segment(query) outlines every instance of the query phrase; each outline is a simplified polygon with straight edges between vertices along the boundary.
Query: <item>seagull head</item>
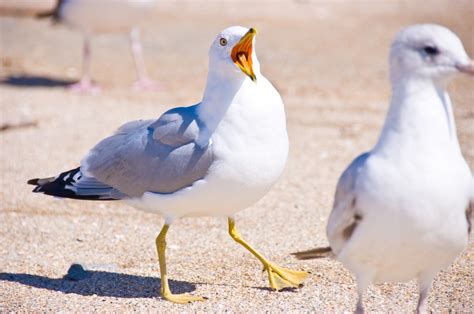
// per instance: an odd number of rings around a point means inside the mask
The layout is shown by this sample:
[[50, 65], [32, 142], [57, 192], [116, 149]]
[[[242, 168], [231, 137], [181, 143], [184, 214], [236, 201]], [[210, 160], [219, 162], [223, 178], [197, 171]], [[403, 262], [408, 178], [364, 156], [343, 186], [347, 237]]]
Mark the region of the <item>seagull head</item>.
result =
[[474, 64], [467, 54], [460, 39], [451, 31], [443, 26], [432, 24], [420, 24], [410, 26], [400, 31], [393, 42], [390, 53], [390, 69], [392, 81], [405, 78], [411, 78], [428, 79], [437, 82], [445, 82], [456, 74], [462, 72], [469, 74], [474, 76]]
[[257, 78], [256, 74], [259, 70], [259, 64], [255, 52], [255, 36], [257, 33], [256, 29], [252, 28], [249, 29], [241, 26], [234, 26], [225, 29], [217, 36], [213, 42], [209, 51], [209, 71], [218, 71], [221, 76], [240, 77], [244, 75], [248, 76], [255, 83]]

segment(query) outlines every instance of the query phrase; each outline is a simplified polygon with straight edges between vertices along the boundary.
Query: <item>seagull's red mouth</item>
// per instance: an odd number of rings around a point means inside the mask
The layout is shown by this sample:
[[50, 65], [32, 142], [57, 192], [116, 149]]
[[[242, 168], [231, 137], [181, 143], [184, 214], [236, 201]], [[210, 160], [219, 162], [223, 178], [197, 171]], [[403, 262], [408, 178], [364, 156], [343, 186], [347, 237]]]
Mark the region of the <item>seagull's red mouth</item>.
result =
[[255, 82], [256, 80], [256, 76], [254, 73], [252, 65], [253, 38], [258, 32], [252, 27], [241, 39], [233, 48], [231, 53], [231, 57], [234, 63], [247, 75]]

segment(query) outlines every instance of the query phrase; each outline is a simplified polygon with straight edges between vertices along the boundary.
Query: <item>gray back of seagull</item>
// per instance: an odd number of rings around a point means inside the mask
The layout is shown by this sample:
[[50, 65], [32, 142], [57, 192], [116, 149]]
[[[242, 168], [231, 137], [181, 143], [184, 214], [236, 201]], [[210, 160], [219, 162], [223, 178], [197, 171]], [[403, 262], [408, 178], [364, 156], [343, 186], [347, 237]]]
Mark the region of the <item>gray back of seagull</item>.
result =
[[204, 126], [197, 116], [196, 106], [175, 108], [165, 113], [157, 120], [142, 120], [130, 122], [122, 126], [116, 133], [97, 144], [81, 162], [81, 171], [87, 176], [91, 176], [98, 180], [131, 197], [137, 197], [146, 192], [165, 193], [171, 193], [190, 185], [200, 179], [204, 178], [214, 159], [211, 145], [201, 147], [195, 143], [200, 131]]

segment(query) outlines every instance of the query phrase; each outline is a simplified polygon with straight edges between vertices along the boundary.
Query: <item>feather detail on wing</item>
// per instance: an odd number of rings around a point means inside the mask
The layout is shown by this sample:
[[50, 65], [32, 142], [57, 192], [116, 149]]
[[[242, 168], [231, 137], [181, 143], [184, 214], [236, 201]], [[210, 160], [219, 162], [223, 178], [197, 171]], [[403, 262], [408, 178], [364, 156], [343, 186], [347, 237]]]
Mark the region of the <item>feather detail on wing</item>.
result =
[[333, 252], [338, 255], [345, 243], [349, 240], [362, 217], [357, 210], [357, 199], [354, 190], [356, 183], [358, 174], [364, 165], [367, 159], [371, 155], [368, 153], [364, 153], [355, 159], [343, 173], [340, 178], [337, 186], [333, 208], [329, 218], [327, 229], [327, 235]]
[[79, 168], [76, 168], [62, 173], [56, 177], [32, 179], [28, 181], [28, 184], [35, 185], [33, 192], [64, 198], [68, 198], [86, 200], [117, 200], [125, 196], [115, 189], [92, 178], [84, 176]]
[[88, 176], [113, 187], [126, 195], [133, 197], [141, 196], [144, 192], [171, 193], [191, 185], [196, 181], [204, 178], [213, 161], [211, 145], [201, 147], [195, 143], [204, 125], [199, 121], [196, 111], [196, 106], [175, 108], [162, 115], [158, 120], [136, 121], [125, 124], [116, 133], [97, 144], [81, 162], [81, 170]]

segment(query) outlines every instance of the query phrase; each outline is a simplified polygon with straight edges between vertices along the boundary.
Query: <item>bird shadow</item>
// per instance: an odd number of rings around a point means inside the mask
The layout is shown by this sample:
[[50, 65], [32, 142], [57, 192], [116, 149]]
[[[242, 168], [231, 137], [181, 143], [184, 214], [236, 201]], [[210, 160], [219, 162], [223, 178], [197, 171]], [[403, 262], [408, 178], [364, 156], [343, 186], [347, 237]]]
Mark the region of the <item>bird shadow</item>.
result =
[[[27, 286], [61, 292], [67, 294], [77, 294], [85, 296], [96, 295], [100, 296], [124, 298], [155, 298], [160, 296], [160, 278], [154, 277], [149, 277], [102, 271], [91, 271], [87, 270], [87, 275], [85, 279], [76, 281], [68, 279], [67, 276], [60, 278], [51, 278], [44, 276], [20, 273], [0, 273], [0, 281], [17, 282]], [[192, 283], [181, 281], [169, 280], [170, 289], [175, 293], [186, 293], [196, 290], [196, 286]]]
[[5, 85], [20, 87], [65, 87], [72, 84], [76, 82], [75, 80], [70, 80], [64, 79], [45, 76], [23, 75], [10, 75], [0, 81], [0, 84]]

